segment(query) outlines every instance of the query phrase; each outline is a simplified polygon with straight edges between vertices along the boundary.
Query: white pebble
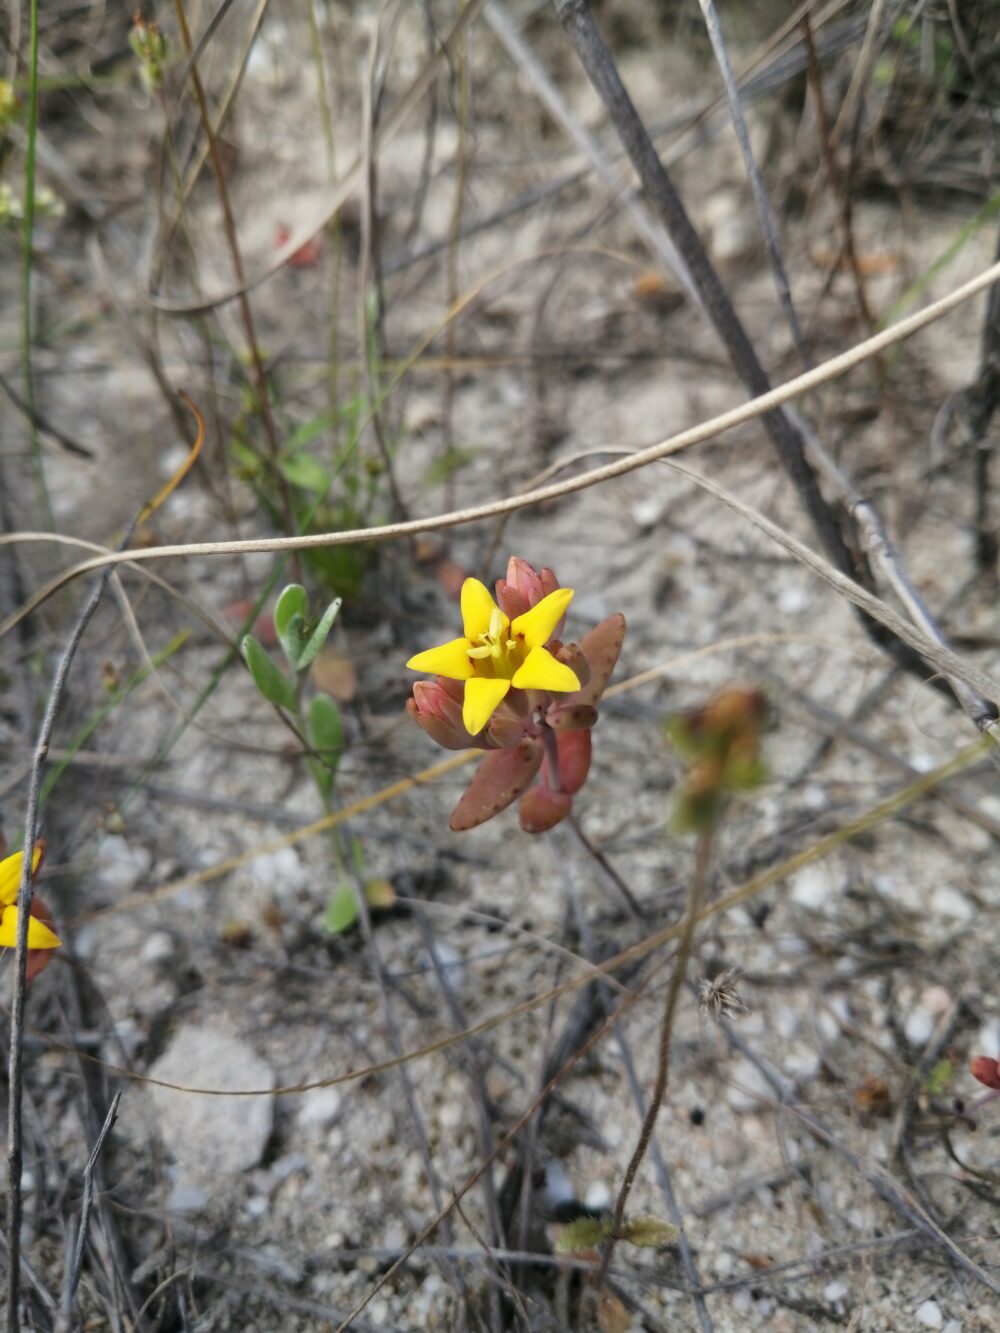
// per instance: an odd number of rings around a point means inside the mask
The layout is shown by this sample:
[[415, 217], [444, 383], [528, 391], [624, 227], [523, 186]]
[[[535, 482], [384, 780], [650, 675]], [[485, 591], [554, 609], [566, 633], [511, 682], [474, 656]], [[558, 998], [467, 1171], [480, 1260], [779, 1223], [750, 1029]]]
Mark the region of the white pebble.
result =
[[829, 876], [823, 868], [816, 866], [807, 866], [795, 875], [792, 882], [792, 898], [797, 904], [811, 910], [820, 910], [831, 898], [831, 886]]
[[611, 1193], [606, 1183], [602, 1181], [593, 1181], [587, 1189], [584, 1201], [588, 1207], [597, 1211], [607, 1210], [611, 1204], [612, 1198]]
[[756, 1110], [762, 1100], [769, 1102], [773, 1099], [774, 1094], [764, 1076], [752, 1062], [746, 1059], [737, 1059], [728, 1070], [729, 1078], [726, 1094], [727, 1102], [734, 1111], [745, 1112]]
[[984, 1054], [996, 1058], [1000, 1058], [1000, 1019], [994, 1018], [984, 1023], [979, 1031], [976, 1044], [978, 1053]]
[[153, 931], [145, 940], [140, 951], [140, 960], [145, 963], [153, 965], [170, 961], [173, 957], [175, 951], [173, 938], [165, 931]]
[[847, 1296], [849, 1292], [848, 1285], [843, 1281], [838, 1279], [828, 1283], [823, 1292], [824, 1299], [831, 1303], [838, 1303], [844, 1300]]
[[97, 854], [96, 873], [103, 886], [117, 893], [126, 893], [131, 891], [147, 878], [152, 864], [152, 856], [148, 849], [140, 846], [131, 846], [121, 835], [106, 835], [98, 845]]
[[915, 1312], [915, 1316], [918, 1322], [929, 1329], [941, 1329], [943, 1325], [943, 1318], [938, 1304], [932, 1300], [927, 1300], [920, 1305]]
[[257, 857], [250, 865], [250, 875], [260, 887], [271, 890], [279, 897], [296, 891], [305, 885], [307, 872], [299, 855], [293, 847], [287, 846]]
[[342, 1100], [341, 1092], [335, 1087], [310, 1089], [303, 1097], [296, 1116], [298, 1126], [305, 1131], [325, 1131], [330, 1128], [339, 1113]]
[[931, 895], [931, 904], [934, 911], [940, 915], [949, 916], [962, 921], [969, 920], [973, 914], [973, 906], [965, 896], [955, 889], [949, 886], [938, 886]]
[[917, 1007], [908, 1015], [904, 1025], [904, 1031], [907, 1041], [916, 1046], [926, 1045], [934, 1029], [934, 1017], [921, 1007]]
[[780, 611], [785, 614], [792, 615], [798, 613], [807, 605], [808, 595], [803, 588], [792, 585], [786, 585], [780, 590], [777, 600], [777, 604]]

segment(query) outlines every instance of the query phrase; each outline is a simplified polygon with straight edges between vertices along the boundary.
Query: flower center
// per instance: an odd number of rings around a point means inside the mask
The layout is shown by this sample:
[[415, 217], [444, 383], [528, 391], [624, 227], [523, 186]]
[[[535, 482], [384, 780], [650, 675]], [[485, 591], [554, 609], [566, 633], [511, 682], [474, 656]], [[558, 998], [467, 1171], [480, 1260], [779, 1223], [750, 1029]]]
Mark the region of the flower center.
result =
[[520, 664], [523, 645], [518, 639], [508, 637], [509, 621], [498, 608], [494, 607], [487, 630], [477, 636], [468, 650], [468, 656], [475, 663], [490, 664], [496, 677], [510, 679]]

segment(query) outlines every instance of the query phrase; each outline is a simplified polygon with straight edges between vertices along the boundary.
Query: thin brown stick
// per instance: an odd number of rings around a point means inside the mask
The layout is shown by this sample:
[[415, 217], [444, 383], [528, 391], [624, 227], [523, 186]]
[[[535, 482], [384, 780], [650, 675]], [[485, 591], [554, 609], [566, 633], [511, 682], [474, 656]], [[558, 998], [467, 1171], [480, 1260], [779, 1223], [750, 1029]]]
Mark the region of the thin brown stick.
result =
[[667, 1090], [671, 1041], [678, 999], [685, 977], [706, 886], [713, 839], [710, 827], [699, 835], [687, 906], [663, 1011], [658, 1048], [656, 1077], [637, 1143], [628, 1165], [616, 1200], [613, 1217], [613, 1230], [602, 1255], [597, 1280], [600, 1285], [607, 1276], [617, 1238], [623, 1226], [626, 1205], [639, 1169], [648, 1149]]

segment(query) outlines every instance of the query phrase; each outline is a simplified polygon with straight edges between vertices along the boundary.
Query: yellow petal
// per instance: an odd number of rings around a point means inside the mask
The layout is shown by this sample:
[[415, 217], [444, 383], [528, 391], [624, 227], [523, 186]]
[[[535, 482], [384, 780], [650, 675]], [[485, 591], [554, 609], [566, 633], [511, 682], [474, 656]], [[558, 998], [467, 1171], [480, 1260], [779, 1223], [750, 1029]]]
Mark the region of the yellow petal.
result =
[[[62, 942], [46, 924], [30, 915], [28, 929], [28, 947], [32, 949], [47, 949], [60, 947]], [[17, 935], [18, 911], [16, 906], [7, 906], [0, 917], [0, 947], [16, 947]]]
[[[23, 863], [23, 851], [19, 851], [0, 861], [0, 906], [15, 902], [19, 889]], [[37, 843], [33, 851], [32, 865], [32, 873], [36, 870], [42, 855], [42, 847]]]
[[536, 646], [531, 649], [522, 665], [515, 673], [511, 682], [517, 689], [531, 689], [564, 692], [573, 692], [581, 688], [578, 678], [571, 668], [560, 662], [545, 648]]
[[469, 734], [476, 735], [485, 727], [493, 713], [508, 692], [511, 687], [511, 680], [499, 678], [479, 678], [468, 679], [465, 686], [463, 709], [463, 723]]
[[461, 609], [464, 631], [466, 638], [473, 641], [489, 630], [491, 618], [496, 606], [487, 588], [478, 579], [468, 578], [464, 581], [461, 591]]
[[[515, 618], [510, 627], [512, 636], [522, 638], [529, 649], [543, 646], [551, 637], [557, 624], [562, 618], [574, 594], [572, 589], [560, 588], [549, 594], [523, 615]], [[579, 689], [579, 685], [565, 688]]]
[[469, 640], [460, 637], [448, 643], [419, 653], [409, 659], [406, 664], [408, 668], [457, 680], [467, 680], [473, 675], [473, 669], [467, 654], [470, 646]]

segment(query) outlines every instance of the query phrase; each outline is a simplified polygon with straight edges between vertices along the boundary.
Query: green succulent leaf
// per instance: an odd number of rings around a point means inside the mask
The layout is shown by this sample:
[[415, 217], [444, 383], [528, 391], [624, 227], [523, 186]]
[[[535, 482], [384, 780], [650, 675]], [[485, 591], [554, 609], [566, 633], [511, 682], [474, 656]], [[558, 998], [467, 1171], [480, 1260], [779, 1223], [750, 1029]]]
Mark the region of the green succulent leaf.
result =
[[303, 671], [308, 668], [324, 645], [342, 604], [342, 599], [337, 597], [328, 606], [319, 622], [309, 635], [302, 647], [294, 664], [297, 671]]
[[309, 629], [306, 616], [307, 606], [307, 595], [304, 587], [298, 584], [290, 584], [284, 588], [278, 599], [274, 613], [275, 629], [288, 663], [294, 670], [298, 670], [298, 660], [309, 637]]
[[359, 913], [359, 907], [354, 887], [346, 883], [336, 891], [327, 908], [323, 920], [324, 929], [330, 934], [340, 934], [349, 929], [357, 920]]
[[272, 660], [260, 643], [253, 636], [248, 634], [244, 638], [241, 644], [242, 653], [258, 690], [267, 701], [293, 712], [296, 710], [296, 695], [292, 683]]

